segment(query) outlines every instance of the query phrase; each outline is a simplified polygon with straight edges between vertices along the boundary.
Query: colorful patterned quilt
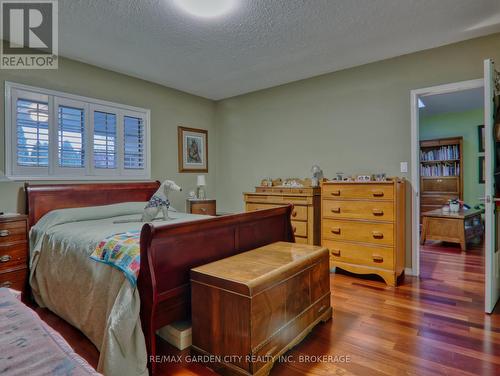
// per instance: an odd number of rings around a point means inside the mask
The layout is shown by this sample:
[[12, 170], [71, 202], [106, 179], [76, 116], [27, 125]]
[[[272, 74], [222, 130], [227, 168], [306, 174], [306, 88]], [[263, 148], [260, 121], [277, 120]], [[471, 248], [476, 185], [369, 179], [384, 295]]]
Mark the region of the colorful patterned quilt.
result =
[[104, 263], [121, 270], [134, 288], [136, 286], [138, 274], [140, 269], [140, 231], [127, 231], [129, 232], [118, 233], [108, 237], [101, 241], [91, 255], [90, 258], [98, 262]]

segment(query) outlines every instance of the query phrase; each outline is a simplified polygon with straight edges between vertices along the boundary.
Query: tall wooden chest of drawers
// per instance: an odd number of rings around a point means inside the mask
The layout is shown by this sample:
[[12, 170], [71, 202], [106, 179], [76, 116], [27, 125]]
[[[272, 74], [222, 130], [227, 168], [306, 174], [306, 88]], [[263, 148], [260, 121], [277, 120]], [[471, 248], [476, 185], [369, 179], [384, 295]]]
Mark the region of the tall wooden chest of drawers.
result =
[[0, 216], [0, 287], [6, 287], [25, 292], [27, 284], [28, 268], [28, 246], [27, 223], [27, 216], [19, 214], [13, 215]]
[[330, 266], [341, 268], [350, 272], [362, 274], [376, 274], [382, 277], [388, 285], [395, 286], [398, 276], [403, 272], [405, 264], [405, 195], [406, 185], [405, 180], [395, 179], [387, 182], [326, 182], [322, 184], [322, 245], [330, 250]]
[[274, 208], [276, 207], [291, 204], [295, 205], [292, 214], [292, 227], [294, 231], [296, 242], [305, 244], [318, 245], [321, 243], [320, 234], [320, 219], [321, 213], [320, 208], [321, 204], [320, 201], [321, 189], [318, 187], [293, 188], [286, 187], [256, 187], [256, 192], [252, 193], [244, 193], [245, 207], [246, 212], [251, 211]]

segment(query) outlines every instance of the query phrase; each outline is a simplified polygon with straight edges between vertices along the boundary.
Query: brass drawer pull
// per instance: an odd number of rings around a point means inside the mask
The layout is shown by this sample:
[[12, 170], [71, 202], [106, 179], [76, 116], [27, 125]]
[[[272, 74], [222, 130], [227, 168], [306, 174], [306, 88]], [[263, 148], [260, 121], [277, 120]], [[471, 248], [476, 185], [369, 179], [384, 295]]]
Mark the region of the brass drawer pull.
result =
[[294, 233], [296, 233], [297, 228], [294, 226], [292, 228]]
[[381, 209], [373, 209], [372, 211], [373, 215], [378, 216], [382, 216], [384, 215], [384, 211]]
[[382, 232], [378, 231], [372, 231], [372, 236], [376, 239], [382, 239], [384, 236]]
[[208, 210], [206, 208], [202, 207], [199, 209], [203, 212], [206, 212]]
[[332, 228], [331, 231], [333, 234], [339, 234], [341, 233], [341, 229], [338, 227], [336, 228]]
[[1, 256], [0, 257], [0, 263], [5, 263], [11, 260], [13, 258], [9, 255], [3, 255]]
[[384, 192], [382, 191], [373, 191], [372, 193], [374, 197], [382, 197], [384, 196]]
[[338, 191], [333, 191], [332, 190], [331, 195], [336, 196], [340, 196], [341, 193], [340, 190], [336, 190]]
[[326, 309], [328, 307], [326, 305], [322, 305], [318, 310], [318, 314], [319, 313]]
[[10, 231], [8, 230], [0, 230], [0, 237], [6, 237], [10, 235]]
[[331, 249], [331, 254], [334, 256], [339, 257], [341, 254], [341, 250], [339, 249], [333, 249], [332, 251]]
[[295, 211], [292, 212], [292, 217], [296, 217], [297, 216], [297, 212]]
[[11, 287], [13, 283], [10, 281], [5, 281], [7, 282], [0, 283], [0, 287], [10, 288]]
[[377, 255], [373, 255], [372, 258], [374, 262], [378, 263], [382, 263], [384, 260], [382, 256]]
[[332, 208], [331, 211], [333, 213], [339, 213], [341, 212], [341, 208], [339, 207], [335, 208]]

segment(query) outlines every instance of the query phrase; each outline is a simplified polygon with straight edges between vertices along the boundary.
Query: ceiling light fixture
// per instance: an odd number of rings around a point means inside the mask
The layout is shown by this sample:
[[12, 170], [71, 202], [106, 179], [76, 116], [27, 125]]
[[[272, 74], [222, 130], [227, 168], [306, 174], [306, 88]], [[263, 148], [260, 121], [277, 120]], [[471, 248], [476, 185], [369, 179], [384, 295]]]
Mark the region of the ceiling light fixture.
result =
[[215, 18], [223, 15], [229, 13], [235, 6], [238, 0], [173, 0], [176, 6], [183, 10], [191, 15], [202, 18]]

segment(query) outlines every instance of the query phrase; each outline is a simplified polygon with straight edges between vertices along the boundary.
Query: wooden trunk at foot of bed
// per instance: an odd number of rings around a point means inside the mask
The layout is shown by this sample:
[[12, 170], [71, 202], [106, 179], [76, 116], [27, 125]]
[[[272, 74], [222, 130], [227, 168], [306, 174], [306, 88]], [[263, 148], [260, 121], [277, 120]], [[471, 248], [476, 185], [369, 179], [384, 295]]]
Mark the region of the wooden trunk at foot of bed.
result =
[[148, 351], [148, 362], [151, 375], [155, 373], [156, 363], [151, 361], [156, 355], [156, 344], [155, 333], [158, 329], [175, 321], [190, 319], [190, 292], [189, 273], [191, 268], [199, 266], [271, 243], [279, 241], [295, 241], [290, 219], [292, 210], [291, 206], [248, 213], [226, 216], [179, 224], [158, 226], [146, 223], [141, 230], [141, 266], [138, 279], [138, 286], [141, 302], [141, 321]]

